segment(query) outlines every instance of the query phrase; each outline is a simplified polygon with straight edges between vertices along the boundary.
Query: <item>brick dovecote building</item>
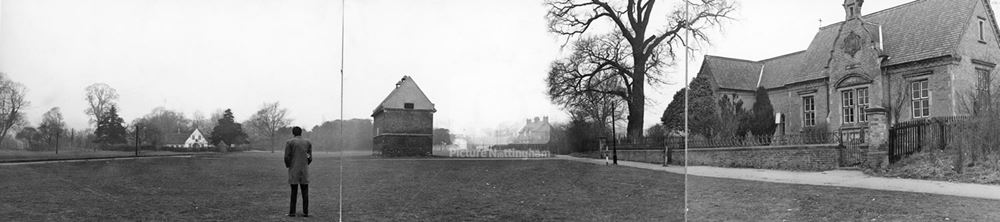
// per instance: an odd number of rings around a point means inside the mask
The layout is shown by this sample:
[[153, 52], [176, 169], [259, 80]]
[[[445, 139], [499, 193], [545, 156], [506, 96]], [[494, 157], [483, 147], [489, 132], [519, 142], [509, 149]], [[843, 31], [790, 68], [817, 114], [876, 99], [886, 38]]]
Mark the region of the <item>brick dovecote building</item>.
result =
[[744, 101], [745, 107], [753, 106], [754, 90], [759, 86], [765, 87], [776, 113], [782, 121], [784, 133], [799, 133], [808, 128], [824, 128], [829, 131], [858, 131], [869, 127], [865, 109], [879, 107], [888, 110], [889, 121], [896, 122], [939, 116], [955, 116], [970, 115], [978, 106], [968, 98], [979, 93], [988, 93], [1000, 55], [996, 20], [988, 0], [918, 0], [866, 15], [860, 15], [864, 0], [844, 0], [845, 21], [821, 27], [806, 50], [759, 61], [753, 61], [713, 56], [706, 56], [698, 75], [708, 79], [717, 96], [725, 95], [734, 96]]
[[394, 90], [373, 110], [374, 154], [388, 157], [401, 156], [424, 156], [431, 155], [432, 149], [433, 115], [436, 111], [432, 103], [409, 76], [404, 76], [395, 86]]

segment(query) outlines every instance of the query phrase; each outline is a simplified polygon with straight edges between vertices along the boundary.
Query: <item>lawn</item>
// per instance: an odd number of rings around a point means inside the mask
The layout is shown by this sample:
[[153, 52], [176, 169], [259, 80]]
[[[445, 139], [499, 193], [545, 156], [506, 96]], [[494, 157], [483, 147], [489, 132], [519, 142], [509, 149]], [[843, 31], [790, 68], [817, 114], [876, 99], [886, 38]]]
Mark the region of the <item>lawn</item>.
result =
[[[624, 167], [612, 167], [561, 160], [462, 160], [438, 158], [412, 159], [376, 159], [354, 156], [344, 160], [344, 220], [349, 221], [679, 221], [683, 219], [684, 191], [684, 175]], [[123, 220], [188, 221], [222, 220], [229, 221], [298, 221], [304, 218], [284, 218], [288, 191], [280, 153], [241, 153], [218, 155], [199, 155], [189, 158], [169, 158], [0, 166], [0, 221], [24, 220], [91, 221]], [[918, 221], [933, 220], [1000, 221], [1000, 201], [925, 194], [820, 186], [782, 184], [691, 176], [687, 185], [690, 221], [872, 221]], [[337, 218], [338, 157], [327, 153], [319, 153], [311, 169], [311, 220], [332, 221]]]
[[689, 203], [690, 210], [688, 216], [689, 221], [957, 221], [1000, 221], [1000, 201], [918, 193], [874, 190], [825, 186], [799, 185], [691, 176], [688, 181]]
[[[351, 221], [675, 221], [683, 220], [683, 176], [623, 167], [611, 167], [558, 160], [464, 160], [430, 159], [399, 160], [350, 157], [344, 161], [344, 220]], [[275, 154], [265, 153], [244, 153], [220, 155], [202, 155], [189, 158], [169, 158], [4, 166], [0, 169], [0, 221], [23, 220], [155, 220], [188, 221], [218, 220], [237, 221], [249, 220], [264, 221], [303, 219], [286, 217], [288, 188], [280, 153]], [[329, 221], [337, 218], [338, 158], [320, 153], [311, 167], [311, 220]]]
[[[111, 151], [84, 149], [70, 149], [68, 150], [62, 150], [57, 153], [53, 151], [36, 151], [14, 150], [0, 150], [0, 162], [22, 161], [37, 160], [68, 159], [85, 158], [123, 157], [130, 157], [135, 156], [135, 152], [119, 151]], [[141, 156], [176, 155], [181, 153], [165, 151], [152, 151], [144, 150], [139, 152], [140, 157]]]

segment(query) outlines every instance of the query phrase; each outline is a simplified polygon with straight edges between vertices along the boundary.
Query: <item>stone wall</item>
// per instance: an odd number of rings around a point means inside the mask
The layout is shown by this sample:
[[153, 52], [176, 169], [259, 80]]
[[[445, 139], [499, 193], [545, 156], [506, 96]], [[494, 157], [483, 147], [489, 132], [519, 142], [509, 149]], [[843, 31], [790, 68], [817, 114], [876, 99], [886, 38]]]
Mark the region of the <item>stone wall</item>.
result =
[[[618, 160], [631, 161], [638, 162], [651, 163], [662, 164], [664, 160], [663, 156], [664, 152], [663, 150], [617, 150], [617, 156]], [[612, 158], [612, 154], [610, 150], [605, 152], [609, 159]]]
[[[690, 149], [687, 153], [688, 164], [692, 166], [710, 166], [744, 168], [819, 171], [837, 169], [839, 160], [838, 145], [834, 144], [818, 145], [772, 146], [753, 147], [721, 148]], [[662, 164], [664, 159], [664, 150], [618, 150], [617, 155], [620, 160]], [[671, 150], [670, 155], [670, 164], [684, 164], [685, 154], [683, 150]], [[609, 150], [608, 156], [612, 155]]]
[[[691, 149], [687, 152], [687, 164], [693, 166], [711, 166], [745, 168], [818, 171], [837, 169], [839, 156], [836, 144], [825, 144], [822, 145], [763, 146], [757, 147], [719, 148]], [[685, 155], [682, 150], [676, 150], [671, 153], [671, 163], [684, 163]]]

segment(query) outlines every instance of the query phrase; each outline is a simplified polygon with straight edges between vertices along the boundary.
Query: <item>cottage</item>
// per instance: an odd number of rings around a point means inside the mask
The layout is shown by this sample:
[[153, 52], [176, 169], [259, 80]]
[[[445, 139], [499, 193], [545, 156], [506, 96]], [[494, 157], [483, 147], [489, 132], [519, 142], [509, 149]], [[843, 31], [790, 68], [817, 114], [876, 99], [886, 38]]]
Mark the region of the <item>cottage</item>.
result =
[[780, 123], [779, 133], [798, 133], [811, 128], [829, 131], [860, 131], [868, 127], [868, 108], [883, 108], [888, 111], [889, 121], [896, 122], [939, 116], [968, 116], [983, 106], [969, 99], [978, 94], [989, 94], [993, 74], [1000, 57], [996, 20], [988, 0], [918, 0], [866, 15], [860, 15], [864, 0], [844, 0], [845, 20], [820, 28], [807, 49], [759, 61], [755, 61], [706, 55], [698, 75], [708, 79], [716, 95], [725, 95], [742, 100], [748, 107], [754, 103], [753, 93], [759, 86], [766, 89]]
[[409, 76], [404, 76], [395, 86], [391, 93], [374, 109], [372, 116], [373, 117], [374, 145], [373, 150], [374, 154], [388, 157], [401, 156], [422, 156], [431, 155], [432, 149], [433, 115], [436, 111], [433, 104]]
[[208, 147], [209, 145], [208, 141], [198, 129], [196, 129], [190, 134], [176, 134], [168, 135], [165, 142], [165, 147], [184, 148], [201, 148]]

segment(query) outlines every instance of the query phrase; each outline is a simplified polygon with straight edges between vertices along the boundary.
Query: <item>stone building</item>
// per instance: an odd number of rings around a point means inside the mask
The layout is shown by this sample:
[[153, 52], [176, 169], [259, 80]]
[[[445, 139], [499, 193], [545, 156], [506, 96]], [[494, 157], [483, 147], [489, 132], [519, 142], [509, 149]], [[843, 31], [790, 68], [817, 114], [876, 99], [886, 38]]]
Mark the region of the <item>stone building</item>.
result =
[[845, 11], [845, 20], [820, 28], [807, 49], [759, 61], [754, 61], [714, 56], [706, 56], [698, 75], [708, 78], [716, 96], [729, 95], [743, 100], [746, 108], [755, 103], [753, 94], [758, 86], [766, 89], [784, 133], [799, 133], [811, 128], [833, 131], [860, 131], [870, 126], [866, 113], [869, 108], [885, 108], [892, 123], [930, 117], [971, 115], [979, 106], [971, 98], [980, 93], [989, 93], [995, 67], [1000, 58], [996, 20], [988, 0], [918, 0], [865, 15], [860, 14], [864, 0], [845, 0], [842, 6]]
[[547, 144], [549, 141], [551, 136], [552, 126], [549, 122], [547, 116], [542, 118], [536, 117], [533, 119], [527, 119], [524, 127], [520, 130], [512, 143], [517, 144]]
[[388, 157], [401, 156], [418, 156], [431, 155], [432, 149], [433, 115], [436, 111], [433, 104], [409, 76], [404, 76], [395, 86], [391, 93], [374, 109], [373, 114], [374, 147], [373, 148], [374, 154]]

